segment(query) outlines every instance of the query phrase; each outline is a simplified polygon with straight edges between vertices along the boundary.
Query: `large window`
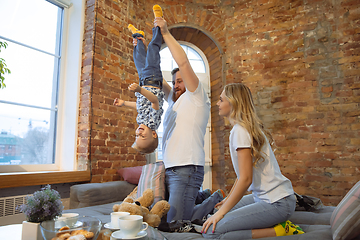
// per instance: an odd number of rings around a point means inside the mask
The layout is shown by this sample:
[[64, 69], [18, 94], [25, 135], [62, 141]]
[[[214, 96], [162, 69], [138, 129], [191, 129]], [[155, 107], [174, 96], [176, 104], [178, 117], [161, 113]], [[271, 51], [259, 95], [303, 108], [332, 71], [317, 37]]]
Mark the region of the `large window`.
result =
[[[83, 23], [81, 19], [84, 1], [75, 1], [71, 3], [67, 0], [16, 0], [12, 1], [1, 1], [0, 14], [0, 41], [8, 44], [7, 48], [1, 50], [0, 57], [4, 59], [12, 74], [5, 74], [6, 88], [0, 90], [0, 146], [4, 147], [0, 151], [0, 172], [23, 171], [56, 170], [62, 170], [64, 152], [70, 151], [70, 164], [67, 170], [74, 170], [74, 163], [76, 128], [76, 109], [79, 86], [81, 46]], [[76, 3], [76, 7], [69, 11], [69, 7]], [[64, 140], [65, 136], [71, 136], [71, 138]], [[68, 118], [64, 120], [66, 113]], [[70, 145], [66, 146], [66, 140]], [[75, 90], [66, 91], [71, 88]], [[68, 80], [72, 77], [72, 81]]]
[[20, 0], [16, 1], [5, 1], [0, 10], [1, 22], [9, 24], [0, 24], [1, 41], [7, 42], [9, 47], [1, 53], [12, 73], [6, 76], [6, 88], [0, 91], [0, 100], [1, 144], [9, 146], [16, 146], [17, 151], [5, 151], [0, 156], [0, 164], [4, 165], [19, 164], [54, 164], [54, 152], [56, 125], [58, 81], [61, 41], [61, 30], [63, 9], [51, 3], [41, 0]]

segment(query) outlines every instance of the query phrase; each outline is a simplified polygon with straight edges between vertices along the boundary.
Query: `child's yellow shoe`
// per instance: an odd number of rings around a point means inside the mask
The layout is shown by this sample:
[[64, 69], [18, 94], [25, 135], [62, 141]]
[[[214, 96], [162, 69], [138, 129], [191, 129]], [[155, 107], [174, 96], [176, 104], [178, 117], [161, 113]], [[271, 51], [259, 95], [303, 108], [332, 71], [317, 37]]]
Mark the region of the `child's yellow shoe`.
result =
[[129, 23], [128, 28], [132, 33], [133, 34], [138, 33], [144, 36], [145, 38], [145, 36], [144, 32], [137, 29], [131, 24], [130, 25]]
[[159, 17], [163, 17], [163, 12], [160, 6], [158, 5], [154, 5], [153, 8], [153, 10], [155, 18]]
[[304, 232], [298, 225], [294, 225], [291, 221], [287, 220], [287, 221], [280, 223], [274, 226], [274, 229], [276, 233], [276, 236], [283, 236], [294, 235], [303, 234]]

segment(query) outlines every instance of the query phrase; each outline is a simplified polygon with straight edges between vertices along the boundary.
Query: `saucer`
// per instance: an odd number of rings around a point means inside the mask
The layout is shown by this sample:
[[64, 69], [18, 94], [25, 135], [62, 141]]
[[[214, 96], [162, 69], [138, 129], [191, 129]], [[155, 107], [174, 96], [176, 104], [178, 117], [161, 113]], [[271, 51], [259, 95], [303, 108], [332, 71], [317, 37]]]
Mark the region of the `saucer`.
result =
[[109, 223], [104, 224], [104, 227], [110, 230], [114, 230], [112, 231], [116, 230], [119, 230], [121, 228], [117, 227], [113, 227], [111, 223], [112, 222], [107, 222]]
[[[65, 226], [69, 226], [67, 225], [63, 222], [59, 221], [61, 222], [55, 222], [55, 229], [59, 229]], [[77, 228], [82, 226], [83, 224], [83, 222], [79, 221], [78, 221], [73, 225], [68, 227], [73, 228]]]
[[71, 227], [73, 228], [77, 228], [82, 226], [84, 224], [82, 223], [84, 222], [78, 221]]
[[121, 230], [117, 231], [116, 231], [112, 233], [111, 237], [115, 239], [136, 239], [145, 238], [143, 237], [147, 236], [147, 232], [145, 231], [140, 231], [136, 236], [132, 237], [126, 237], [126, 238], [121, 235], [123, 235], [121, 231]]

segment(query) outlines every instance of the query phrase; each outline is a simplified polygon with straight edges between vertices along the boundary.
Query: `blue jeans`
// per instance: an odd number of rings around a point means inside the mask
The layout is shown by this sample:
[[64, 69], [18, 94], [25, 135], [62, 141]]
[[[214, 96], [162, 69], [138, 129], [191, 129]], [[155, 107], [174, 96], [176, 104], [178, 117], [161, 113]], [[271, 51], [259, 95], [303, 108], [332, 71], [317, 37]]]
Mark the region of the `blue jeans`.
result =
[[203, 182], [204, 174], [204, 167], [196, 165], [185, 165], [187, 166], [182, 166], [167, 168], [165, 172], [166, 176], [166, 183], [169, 196], [168, 201], [170, 205], [170, 209], [167, 215], [167, 222], [174, 220], [191, 220], [192, 218], [195, 202], [198, 193]]
[[209, 228], [206, 233], [203, 233], [204, 238], [235, 239], [252, 239], [252, 234], [251, 229], [258, 229], [271, 227], [281, 222], [288, 220], [295, 210], [296, 202], [295, 196], [293, 194], [279, 200], [271, 204], [262, 201], [255, 203], [251, 194], [243, 197], [222, 219], [218, 222], [214, 233], [212, 233], [212, 224]]
[[191, 219], [191, 221], [197, 219], [198, 219], [202, 220], [204, 216], [207, 216], [208, 214], [213, 212], [215, 205], [223, 200], [223, 197], [219, 194], [215, 192], [209, 197], [205, 199], [202, 203], [195, 205]]
[[[152, 83], [148, 84], [143, 84], [143, 80], [159, 81], [162, 85], [163, 78], [162, 73], [160, 67], [160, 54], [159, 54], [162, 42], [162, 36], [159, 26], [152, 29], [153, 34], [151, 42], [149, 43], [147, 53], [145, 46], [141, 40], [139, 40], [134, 48], [133, 56], [135, 65], [137, 69], [139, 77], [139, 86], [146, 85], [153, 85]], [[136, 33], [132, 35], [135, 38], [139, 37], [143, 37], [140, 33]], [[156, 83], [154, 86], [158, 86]]]

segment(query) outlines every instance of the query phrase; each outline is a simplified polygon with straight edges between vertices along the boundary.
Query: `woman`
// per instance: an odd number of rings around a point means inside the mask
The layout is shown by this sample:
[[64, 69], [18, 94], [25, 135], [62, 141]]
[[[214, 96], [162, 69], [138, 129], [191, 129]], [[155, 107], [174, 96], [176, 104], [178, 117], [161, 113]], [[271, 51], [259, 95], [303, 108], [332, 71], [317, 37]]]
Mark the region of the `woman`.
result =
[[[207, 219], [202, 228], [204, 238], [216, 238], [245, 239], [287, 235], [303, 233], [299, 227], [286, 220], [291, 216], [295, 209], [296, 200], [290, 180], [282, 175], [271, 146], [273, 140], [271, 134], [264, 127], [256, 113], [250, 90], [244, 84], [238, 83], [226, 85], [217, 104], [219, 107], [219, 115], [227, 117], [233, 127], [230, 133], [229, 149], [233, 165], [237, 178], [228, 196], [214, 207], [220, 208], [214, 215]], [[252, 194], [244, 196], [246, 191], [252, 191]], [[274, 228], [271, 227], [277, 224]]]

